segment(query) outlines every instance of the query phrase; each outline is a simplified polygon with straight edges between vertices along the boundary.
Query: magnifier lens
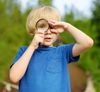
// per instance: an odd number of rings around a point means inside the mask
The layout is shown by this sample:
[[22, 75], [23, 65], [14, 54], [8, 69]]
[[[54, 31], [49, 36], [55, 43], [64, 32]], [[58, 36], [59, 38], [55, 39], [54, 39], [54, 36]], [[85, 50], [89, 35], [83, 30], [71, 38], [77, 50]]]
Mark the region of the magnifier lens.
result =
[[36, 25], [36, 29], [39, 31], [44, 31], [44, 32], [48, 30], [49, 26], [48, 21], [44, 19], [39, 19], [41, 20], [37, 21]]

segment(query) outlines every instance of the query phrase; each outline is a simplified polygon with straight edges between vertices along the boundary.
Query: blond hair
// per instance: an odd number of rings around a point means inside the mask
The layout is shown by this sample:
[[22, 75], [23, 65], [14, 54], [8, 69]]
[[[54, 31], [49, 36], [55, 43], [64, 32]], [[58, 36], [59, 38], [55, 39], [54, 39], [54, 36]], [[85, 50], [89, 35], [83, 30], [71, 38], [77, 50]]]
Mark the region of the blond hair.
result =
[[58, 12], [57, 13], [57, 9], [56, 11], [53, 7], [47, 6], [43, 6], [45, 7], [39, 7], [32, 10], [29, 14], [27, 18], [26, 24], [26, 28], [28, 32], [30, 35], [34, 35], [35, 30], [36, 28], [35, 27], [36, 23], [39, 19], [43, 18], [48, 20], [49, 19], [53, 19], [59, 21], [61, 20], [61, 18]]

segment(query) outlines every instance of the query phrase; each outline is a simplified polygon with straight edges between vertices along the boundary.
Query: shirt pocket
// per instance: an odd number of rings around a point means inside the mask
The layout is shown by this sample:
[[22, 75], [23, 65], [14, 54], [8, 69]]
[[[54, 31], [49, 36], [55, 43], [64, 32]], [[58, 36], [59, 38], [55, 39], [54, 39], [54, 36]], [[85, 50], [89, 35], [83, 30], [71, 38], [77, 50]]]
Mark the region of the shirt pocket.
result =
[[60, 58], [50, 58], [47, 63], [46, 71], [52, 73], [58, 73], [62, 72], [62, 59]]

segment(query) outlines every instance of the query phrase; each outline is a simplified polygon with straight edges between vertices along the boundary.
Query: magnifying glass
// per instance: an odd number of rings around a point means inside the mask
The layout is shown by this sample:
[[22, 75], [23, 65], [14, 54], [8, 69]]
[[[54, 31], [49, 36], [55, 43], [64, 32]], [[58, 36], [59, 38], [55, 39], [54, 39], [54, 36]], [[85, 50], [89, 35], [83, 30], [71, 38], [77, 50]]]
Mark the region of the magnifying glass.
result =
[[49, 28], [49, 24], [47, 20], [45, 19], [39, 19], [36, 23], [36, 30], [39, 31], [46, 32]]
[[[45, 33], [47, 30], [48, 32], [49, 26], [50, 28], [48, 21], [47, 20], [42, 18], [43, 19], [39, 19], [36, 23], [36, 27], [35, 25], [37, 31], [41, 32], [41, 31]], [[40, 42], [39, 45], [40, 46], [42, 46]]]

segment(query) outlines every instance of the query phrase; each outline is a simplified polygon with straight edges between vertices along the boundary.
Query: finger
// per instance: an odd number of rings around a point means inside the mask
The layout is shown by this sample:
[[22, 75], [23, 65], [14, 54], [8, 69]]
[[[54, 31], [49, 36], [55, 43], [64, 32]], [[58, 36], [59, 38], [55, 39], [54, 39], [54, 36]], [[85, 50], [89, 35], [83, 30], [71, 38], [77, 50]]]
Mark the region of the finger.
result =
[[49, 25], [50, 24], [54, 24], [58, 22], [57, 21], [53, 20], [48, 20]]
[[60, 26], [62, 25], [58, 22], [50, 21], [48, 22], [51, 27], [55, 28]]
[[44, 34], [37, 34], [39, 37], [44, 38]]
[[39, 33], [35, 34], [34, 38], [35, 37], [37, 39], [44, 39], [44, 34]]
[[48, 21], [48, 23], [53, 25], [57, 22], [52, 21]]
[[44, 40], [44, 37], [40, 37], [39, 40], [40, 43], [42, 44]]
[[55, 29], [51, 29], [52, 34], [53, 33], [58, 34], [58, 31]]
[[50, 19], [49, 18], [48, 22], [55, 23], [58, 21]]
[[44, 39], [44, 35], [40, 35], [41, 38]]

